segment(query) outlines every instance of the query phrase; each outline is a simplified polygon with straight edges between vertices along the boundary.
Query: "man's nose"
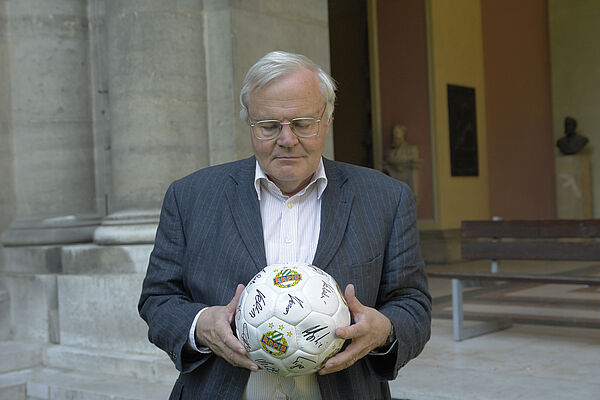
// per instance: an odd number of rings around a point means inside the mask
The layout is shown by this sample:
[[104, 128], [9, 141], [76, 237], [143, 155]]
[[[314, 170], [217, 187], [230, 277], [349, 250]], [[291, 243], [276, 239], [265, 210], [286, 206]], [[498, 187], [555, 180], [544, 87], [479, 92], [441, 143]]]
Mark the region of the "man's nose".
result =
[[283, 147], [289, 147], [293, 146], [298, 143], [298, 139], [292, 130], [290, 124], [282, 124], [282, 130], [277, 140], [277, 144]]

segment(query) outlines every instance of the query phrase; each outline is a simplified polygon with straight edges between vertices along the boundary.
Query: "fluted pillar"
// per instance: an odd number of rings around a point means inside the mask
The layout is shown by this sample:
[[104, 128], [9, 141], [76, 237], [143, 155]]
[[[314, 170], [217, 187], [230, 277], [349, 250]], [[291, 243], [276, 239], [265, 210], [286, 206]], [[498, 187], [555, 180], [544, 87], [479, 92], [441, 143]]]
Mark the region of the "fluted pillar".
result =
[[96, 212], [96, 199], [89, 91], [88, 39], [86, 2], [62, 0], [37, 1], [29, 0], [7, 0], [6, 5], [8, 20], [7, 28], [9, 39], [6, 53], [8, 58], [10, 102], [9, 116], [14, 160], [14, 181], [18, 216], [1, 238], [5, 246], [68, 243], [90, 241], [99, 218]]
[[95, 233], [95, 243], [102, 244], [148, 243], [153, 241], [161, 203], [168, 184], [175, 179], [209, 164], [209, 154], [207, 126], [206, 83], [202, 6], [202, 1], [182, 2], [133, 0], [125, 2], [106, 2], [108, 86], [111, 146], [111, 179], [108, 201], [109, 215]]

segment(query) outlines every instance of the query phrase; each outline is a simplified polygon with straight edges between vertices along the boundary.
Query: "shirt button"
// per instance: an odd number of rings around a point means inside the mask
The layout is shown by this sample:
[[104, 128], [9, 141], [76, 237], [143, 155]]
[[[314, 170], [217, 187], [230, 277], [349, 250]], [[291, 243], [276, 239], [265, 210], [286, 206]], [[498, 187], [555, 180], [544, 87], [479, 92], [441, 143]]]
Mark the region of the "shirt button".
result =
[[286, 244], [290, 244], [292, 243], [292, 239], [288, 238], [286, 238], [285, 241]]
[[287, 206], [290, 210], [293, 206], [294, 205], [290, 202], [289, 203], [288, 201]]

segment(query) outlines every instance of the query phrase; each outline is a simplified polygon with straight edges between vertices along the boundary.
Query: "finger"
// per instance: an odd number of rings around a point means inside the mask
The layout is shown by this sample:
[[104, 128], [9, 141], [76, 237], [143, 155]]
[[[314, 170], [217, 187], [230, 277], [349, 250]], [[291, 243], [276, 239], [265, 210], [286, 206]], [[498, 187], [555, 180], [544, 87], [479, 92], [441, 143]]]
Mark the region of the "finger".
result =
[[365, 328], [368, 330], [369, 327], [363, 327], [360, 323], [357, 323], [344, 327], [337, 328], [335, 332], [336, 336], [343, 339], [352, 339], [361, 336], [365, 334]]
[[222, 343], [227, 347], [231, 349], [237, 353], [242, 355], [246, 355], [246, 350], [243, 345], [238, 338], [236, 338], [231, 329], [229, 325], [223, 329], [228, 331], [222, 338]]
[[345, 289], [345, 295], [346, 301], [350, 310], [353, 314], [360, 311], [363, 306], [357, 298], [356, 299], [355, 293], [355, 289], [353, 284], [348, 284]]
[[229, 325], [222, 325], [218, 335], [211, 348], [217, 355], [223, 358], [231, 364], [233, 365], [250, 369], [254, 371], [258, 370], [258, 367], [253, 360], [248, 357], [246, 350], [242, 344], [234, 335]]
[[336, 372], [345, 369], [349, 367], [358, 361], [363, 356], [354, 349], [349, 346], [346, 350], [329, 359], [321, 370], [319, 370], [319, 374], [323, 375]]
[[258, 371], [258, 365], [252, 360], [248, 356], [245, 352], [245, 350], [243, 354], [239, 353], [234, 349], [227, 346], [223, 345], [218, 348], [217, 355], [221, 357], [234, 366], [239, 367], [246, 368], [254, 371]]

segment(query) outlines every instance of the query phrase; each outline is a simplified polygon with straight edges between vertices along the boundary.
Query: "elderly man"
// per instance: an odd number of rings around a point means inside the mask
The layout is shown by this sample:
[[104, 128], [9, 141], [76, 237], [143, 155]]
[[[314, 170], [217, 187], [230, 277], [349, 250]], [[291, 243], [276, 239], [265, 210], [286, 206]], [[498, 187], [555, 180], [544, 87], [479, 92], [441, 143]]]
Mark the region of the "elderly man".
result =
[[[430, 335], [431, 300], [418, 244], [415, 204], [409, 187], [376, 171], [324, 159], [322, 155], [334, 108], [335, 84], [328, 74], [305, 56], [282, 52], [272, 52], [260, 59], [248, 72], [241, 91], [242, 117], [249, 125], [254, 156], [244, 160], [206, 168], [171, 184], [165, 196], [155, 243], [139, 303], [140, 315], [149, 323], [149, 340], [168, 353], [181, 373], [170, 399], [267, 399], [272, 398], [313, 399], [390, 399], [387, 381], [396, 378], [398, 369], [421, 352]], [[330, 273], [343, 288], [353, 319], [351, 326], [337, 329], [336, 335], [347, 340], [344, 350], [328, 360], [319, 373], [293, 378], [284, 378], [263, 371], [250, 359], [231, 327], [237, 303], [245, 284], [266, 264], [296, 262], [312, 263]]]

